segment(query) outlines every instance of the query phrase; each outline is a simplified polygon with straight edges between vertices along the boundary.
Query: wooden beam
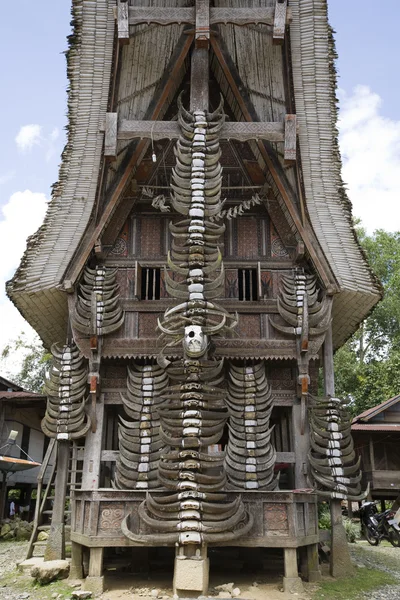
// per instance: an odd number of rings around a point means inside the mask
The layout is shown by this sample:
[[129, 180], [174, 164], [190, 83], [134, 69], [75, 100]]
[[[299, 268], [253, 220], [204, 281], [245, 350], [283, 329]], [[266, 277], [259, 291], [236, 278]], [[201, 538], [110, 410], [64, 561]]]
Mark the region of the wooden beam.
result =
[[[310, 257], [318, 273], [326, 288], [332, 288], [332, 282], [328, 272], [329, 267], [324, 259], [314, 246], [310, 236], [313, 236], [312, 230], [309, 235], [308, 229], [302, 223], [296, 207], [296, 200], [284, 173], [281, 165], [274, 149], [266, 142], [259, 141], [257, 144], [263, 159], [279, 191], [288, 212], [299, 234], [302, 238], [305, 244]], [[226, 49], [220, 37], [211, 36], [211, 44], [217, 59], [246, 121], [258, 121], [258, 115], [246, 91], [245, 86], [229, 53]]]
[[193, 49], [191, 60], [191, 74], [190, 97], [190, 111], [201, 110], [207, 111], [209, 106], [209, 52], [208, 47], [198, 47]]
[[[233, 139], [244, 142], [251, 140], [263, 139], [273, 142], [281, 142], [285, 141], [284, 123], [280, 122], [226, 122], [223, 126], [220, 133], [220, 139]], [[180, 132], [178, 121], [136, 121], [122, 120], [119, 127], [117, 135], [119, 140], [126, 140], [138, 138], [153, 138], [153, 140], [168, 139], [178, 139]]]
[[287, 21], [287, 0], [276, 0], [274, 19], [273, 28], [273, 43], [278, 44], [282, 44], [284, 40], [286, 23]]
[[118, 40], [120, 44], [129, 44], [129, 4], [127, 0], [118, 0], [117, 11], [117, 22], [118, 36]]
[[187, 24], [194, 25], [195, 21], [195, 8], [193, 7], [188, 8], [184, 7], [175, 8], [165, 7], [129, 7], [129, 24], [134, 25], [155, 23], [164, 26], [174, 24]]
[[[195, 24], [195, 8], [177, 7], [129, 7], [129, 24], [134, 25], [155, 23], [164, 26], [175, 24]], [[210, 25], [225, 24], [234, 24], [240, 26], [244, 26], [250, 24], [261, 24], [273, 26], [275, 21], [276, 13], [275, 7], [248, 8], [236, 8], [210, 7]], [[292, 21], [290, 9], [286, 10], [286, 25]]]
[[117, 155], [117, 123], [118, 115], [115, 111], [114, 113], [106, 113], [105, 130], [104, 156], [111, 159], [115, 159]]
[[[122, 194], [132, 174], [132, 170], [140, 159], [145, 153], [148, 146], [148, 140], [143, 140], [138, 142], [131, 153], [121, 166], [122, 173], [118, 178], [117, 183], [108, 197], [106, 205], [98, 223], [84, 238], [80, 255], [66, 276], [72, 283], [76, 282], [89, 257], [92, 250], [97, 239], [101, 239], [102, 232], [109, 222], [122, 197]], [[156, 89], [152, 101], [145, 116], [154, 120], [158, 118], [170, 93], [172, 88], [176, 83], [180, 71], [193, 41], [193, 33], [188, 34], [185, 30], [181, 36], [166, 68], [162, 79]]]
[[[210, 34], [210, 11], [209, 0], [196, 0], [195, 27], [195, 48], [207, 48], [207, 50], [209, 46]], [[208, 65], [208, 59], [207, 62]]]
[[284, 159], [286, 163], [291, 164], [296, 162], [297, 131], [297, 124], [296, 115], [285, 115], [285, 130]]

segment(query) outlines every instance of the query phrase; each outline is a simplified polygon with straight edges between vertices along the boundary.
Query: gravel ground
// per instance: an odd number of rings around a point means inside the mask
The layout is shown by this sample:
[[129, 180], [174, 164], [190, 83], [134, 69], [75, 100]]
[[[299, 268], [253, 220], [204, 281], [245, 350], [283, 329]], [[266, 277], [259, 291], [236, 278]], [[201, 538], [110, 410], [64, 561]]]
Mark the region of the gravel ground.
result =
[[371, 592], [362, 594], [362, 600], [400, 600], [400, 548], [395, 548], [391, 546], [381, 545], [377, 547], [372, 547], [366, 542], [360, 542], [355, 546], [349, 545], [353, 559], [356, 563], [360, 562], [368, 566], [376, 568], [388, 572], [399, 580], [399, 584], [395, 585], [388, 585]]

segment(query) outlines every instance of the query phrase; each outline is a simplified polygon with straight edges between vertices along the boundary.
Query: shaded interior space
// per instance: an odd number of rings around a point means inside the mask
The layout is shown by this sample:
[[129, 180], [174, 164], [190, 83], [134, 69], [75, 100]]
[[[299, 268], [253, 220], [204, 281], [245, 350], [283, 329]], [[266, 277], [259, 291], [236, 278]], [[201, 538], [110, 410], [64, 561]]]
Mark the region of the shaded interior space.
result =
[[[144, 589], [159, 589], [167, 594], [172, 596], [172, 587], [171, 574], [174, 564], [175, 548], [131, 548], [106, 548], [104, 555], [105, 590], [130, 590], [134, 593]], [[281, 587], [284, 571], [283, 548], [265, 548], [209, 547], [208, 552], [208, 557], [210, 561], [210, 580], [209, 589], [210, 593], [217, 586], [232, 582], [241, 589], [242, 595], [246, 597], [245, 591], [255, 582], [259, 585], [270, 584]]]

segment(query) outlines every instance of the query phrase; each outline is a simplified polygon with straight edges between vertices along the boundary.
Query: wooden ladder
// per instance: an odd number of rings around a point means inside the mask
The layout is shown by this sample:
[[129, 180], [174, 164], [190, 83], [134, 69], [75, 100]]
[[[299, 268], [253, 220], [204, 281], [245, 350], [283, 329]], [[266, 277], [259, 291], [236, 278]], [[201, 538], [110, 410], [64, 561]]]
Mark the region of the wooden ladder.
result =
[[[57, 469], [57, 441], [52, 438], [47, 449], [46, 453], [37, 478], [38, 486], [33, 529], [28, 548], [26, 558], [33, 558], [36, 549], [36, 556], [43, 555], [46, 547], [47, 541], [39, 541], [38, 537], [41, 531], [49, 532], [51, 524], [52, 507], [50, 503], [55, 498], [50, 494], [54, 487]], [[70, 544], [69, 538], [71, 507], [70, 508], [71, 496], [76, 488], [80, 488], [83, 470], [82, 465], [84, 448], [75, 441], [72, 441], [69, 462], [69, 471], [67, 491], [65, 500], [66, 504], [65, 516], [66, 524], [66, 546]], [[48, 476], [46, 487], [43, 492], [43, 485], [47, 474]], [[53, 457], [53, 464], [50, 463]]]

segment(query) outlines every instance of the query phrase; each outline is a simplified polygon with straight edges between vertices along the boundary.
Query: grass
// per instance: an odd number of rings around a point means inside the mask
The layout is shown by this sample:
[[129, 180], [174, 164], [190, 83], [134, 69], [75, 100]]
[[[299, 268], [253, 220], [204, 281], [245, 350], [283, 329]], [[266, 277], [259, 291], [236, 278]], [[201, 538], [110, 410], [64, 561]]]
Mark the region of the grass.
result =
[[367, 592], [388, 584], [395, 584], [399, 582], [393, 575], [376, 569], [360, 568], [355, 568], [355, 572], [354, 576], [336, 580], [332, 579], [324, 581], [319, 584], [319, 590], [313, 595], [313, 600], [354, 600], [359, 597], [361, 593]]
[[19, 593], [28, 592], [30, 595], [31, 600], [38, 598], [45, 600], [52, 598], [52, 594], [56, 593], [63, 599], [70, 598], [72, 590], [65, 580], [55, 581], [45, 586], [42, 586], [34, 582], [31, 576], [30, 576], [25, 573], [21, 573], [18, 571], [12, 571], [0, 577], [0, 586], [6, 586], [15, 592], [18, 591]]
[[[352, 545], [352, 554], [356, 556], [356, 560], [365, 565], [365, 568], [355, 567], [353, 576], [340, 579], [327, 578], [320, 583], [317, 591], [312, 595], [313, 600], [355, 600], [365, 593], [386, 585], [399, 585], [400, 581], [399, 563], [397, 556], [393, 559], [385, 555], [381, 555], [377, 552], [372, 551], [359, 545], [356, 546]], [[388, 572], [388, 568], [393, 569], [394, 573]], [[399, 576], [394, 575], [398, 572]]]

